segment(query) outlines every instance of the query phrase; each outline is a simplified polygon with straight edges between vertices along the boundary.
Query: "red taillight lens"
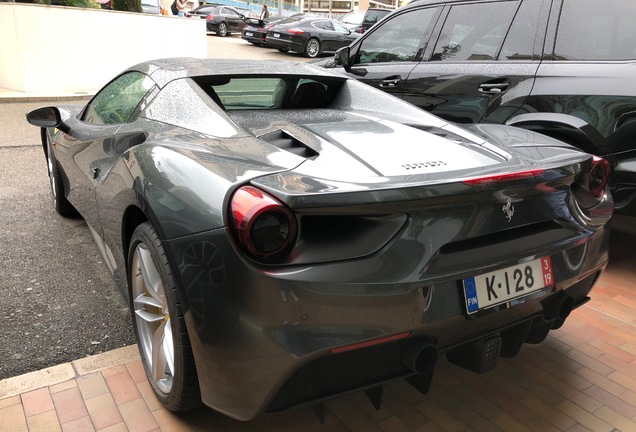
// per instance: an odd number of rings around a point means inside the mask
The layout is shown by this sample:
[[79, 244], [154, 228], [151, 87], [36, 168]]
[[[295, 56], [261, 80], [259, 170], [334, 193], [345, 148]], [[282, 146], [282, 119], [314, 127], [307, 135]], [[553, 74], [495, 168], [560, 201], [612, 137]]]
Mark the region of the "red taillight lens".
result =
[[206, 21], [211, 21], [214, 17], [213, 15], [209, 15], [206, 17]]
[[297, 28], [291, 28], [293, 29], [288, 29], [287, 32], [288, 33], [295, 35], [299, 35], [304, 33], [305, 32], [301, 29]]
[[532, 177], [542, 175], [545, 171], [542, 169], [534, 169], [530, 170], [508, 173], [491, 175], [464, 180], [464, 184], [471, 185], [478, 185], [497, 182], [501, 182], [520, 179]]
[[245, 248], [247, 252], [255, 258], [262, 260], [269, 260], [281, 257], [287, 253], [293, 245], [296, 239], [297, 225], [296, 220], [290, 209], [268, 194], [252, 186], [243, 186], [235, 192], [230, 202], [231, 215], [235, 233], [241, 246]]
[[610, 175], [610, 166], [608, 161], [600, 157], [594, 156], [593, 159], [593, 165], [586, 177], [587, 188], [592, 195], [599, 198], [604, 194]]

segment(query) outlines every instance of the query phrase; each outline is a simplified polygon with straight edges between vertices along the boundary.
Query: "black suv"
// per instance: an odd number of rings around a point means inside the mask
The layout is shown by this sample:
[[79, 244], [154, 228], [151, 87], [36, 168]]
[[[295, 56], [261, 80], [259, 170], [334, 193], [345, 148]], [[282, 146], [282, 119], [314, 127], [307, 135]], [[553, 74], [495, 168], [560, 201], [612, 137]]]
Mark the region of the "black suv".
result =
[[325, 67], [343, 66], [349, 75], [404, 99], [447, 120], [464, 123], [486, 122], [505, 123], [538, 131], [570, 143], [586, 151], [605, 157], [613, 167], [612, 187], [617, 209], [632, 213], [626, 209], [636, 195], [636, 43], [636, 2], [624, 0], [436, 0], [417, 0], [386, 17], [355, 42], [338, 52], [333, 60], [326, 60]]

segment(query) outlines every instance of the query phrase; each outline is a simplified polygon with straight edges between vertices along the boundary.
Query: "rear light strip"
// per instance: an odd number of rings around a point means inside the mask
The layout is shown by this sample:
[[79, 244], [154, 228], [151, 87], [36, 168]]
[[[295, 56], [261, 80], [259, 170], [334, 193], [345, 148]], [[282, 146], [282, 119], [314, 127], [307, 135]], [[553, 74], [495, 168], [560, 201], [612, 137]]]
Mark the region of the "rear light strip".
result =
[[470, 186], [492, 183], [508, 181], [538, 176], [544, 174], [544, 169], [532, 169], [523, 171], [508, 173], [491, 175], [464, 180], [463, 183]]
[[364, 342], [333, 348], [329, 350], [333, 354], [341, 353], [377, 345], [395, 341], [404, 339], [410, 337], [412, 334], [412, 332], [406, 332], [386, 337]]

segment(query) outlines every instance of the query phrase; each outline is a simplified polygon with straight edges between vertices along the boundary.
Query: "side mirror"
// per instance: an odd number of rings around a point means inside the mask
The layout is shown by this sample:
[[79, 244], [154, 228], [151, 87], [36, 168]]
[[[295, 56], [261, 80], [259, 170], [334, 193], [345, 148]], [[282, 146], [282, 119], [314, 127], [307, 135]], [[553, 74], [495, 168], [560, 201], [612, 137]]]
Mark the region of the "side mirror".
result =
[[337, 65], [343, 66], [346, 71], [350, 73], [351, 66], [350, 61], [351, 63], [350, 56], [350, 49], [347, 45], [337, 50], [334, 57], [334, 63]]
[[32, 125], [44, 128], [49, 128], [58, 127], [62, 125], [62, 121], [61, 114], [58, 108], [50, 106], [36, 109], [26, 114], [26, 118], [28, 122]]

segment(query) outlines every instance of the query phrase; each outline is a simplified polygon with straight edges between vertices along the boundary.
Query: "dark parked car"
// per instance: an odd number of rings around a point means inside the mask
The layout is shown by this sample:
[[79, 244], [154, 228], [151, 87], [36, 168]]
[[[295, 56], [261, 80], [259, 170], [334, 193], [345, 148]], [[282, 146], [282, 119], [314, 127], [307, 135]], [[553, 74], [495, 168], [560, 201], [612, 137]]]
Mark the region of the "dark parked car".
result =
[[129, 299], [132, 321], [145, 371], [158, 400], [170, 410], [183, 410], [204, 403], [234, 418], [247, 420], [262, 412], [276, 412], [302, 404], [314, 404], [323, 416], [322, 400], [363, 389], [376, 407], [380, 407], [384, 382], [403, 378], [422, 392], [428, 391], [438, 355], [445, 355], [452, 363], [482, 373], [492, 369], [500, 356], [514, 357], [525, 342], [538, 343], [564, 323], [571, 310], [589, 300], [588, 294], [607, 263], [609, 230], [604, 227], [612, 213], [612, 200], [607, 189], [608, 163], [547, 136], [510, 126], [486, 124], [459, 127], [359, 82], [315, 66], [292, 62], [181, 59], [156, 60], [129, 68], [99, 91], [86, 106], [43, 107], [27, 114], [28, 122], [40, 128], [55, 208], [64, 216], [78, 212], [86, 221], [118, 286]]
[[312, 58], [326, 52], [333, 52], [342, 47], [348, 45], [360, 35], [351, 31], [338, 21], [333, 19], [313, 16], [301, 15], [284, 19], [269, 29], [266, 38], [267, 45], [282, 52], [292, 51], [302, 53], [306, 56]]
[[269, 28], [287, 17], [271, 16], [267, 19], [251, 18], [246, 18], [245, 21], [246, 25], [243, 30], [242, 37], [245, 40], [255, 45], [267, 46], [266, 38]]
[[537, 131], [570, 143], [584, 150], [605, 157], [613, 167], [611, 185], [617, 208], [625, 212], [636, 195], [636, 27], [636, 2], [616, 0], [564, 0], [442, 1], [418, 0], [393, 13], [338, 55], [350, 76], [390, 93], [453, 122], [469, 123], [480, 122], [506, 123]]
[[204, 4], [188, 13], [188, 17], [198, 17], [206, 20], [206, 28], [208, 32], [216, 33], [219, 36], [227, 36], [234, 32], [241, 33], [245, 25], [245, 16], [236, 9], [230, 6], [215, 4]]

